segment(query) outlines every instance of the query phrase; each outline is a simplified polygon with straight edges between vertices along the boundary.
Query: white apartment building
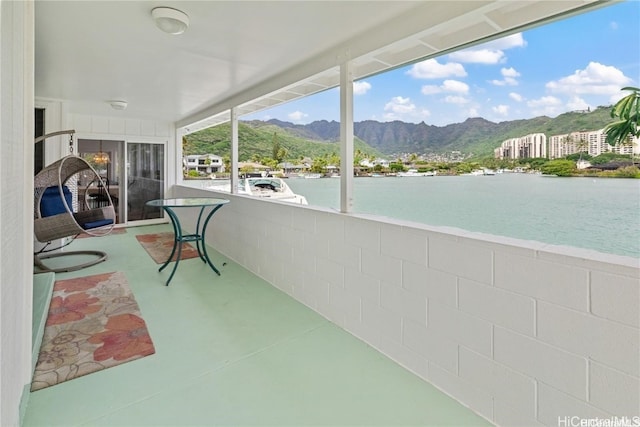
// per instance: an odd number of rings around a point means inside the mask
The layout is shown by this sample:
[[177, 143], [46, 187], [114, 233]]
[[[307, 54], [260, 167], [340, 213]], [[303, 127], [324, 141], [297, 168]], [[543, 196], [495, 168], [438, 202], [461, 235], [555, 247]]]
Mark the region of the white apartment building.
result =
[[183, 165], [186, 172], [187, 173], [192, 170], [196, 170], [200, 173], [208, 174], [215, 173], [224, 172], [224, 163], [222, 157], [212, 154], [204, 154], [202, 155], [188, 155], [183, 157]]
[[585, 151], [590, 155], [594, 157], [607, 152], [611, 152], [628, 155], [635, 154], [640, 154], [640, 138], [630, 137], [627, 144], [619, 144], [612, 146], [606, 142], [606, 135], [603, 130], [573, 132], [568, 134], [549, 136], [549, 159], [561, 158], [581, 151]]
[[547, 157], [547, 137], [542, 133], [535, 133], [521, 137], [508, 139], [503, 142], [500, 147], [496, 148], [494, 152], [495, 157], [501, 159], [537, 158], [542, 157]]

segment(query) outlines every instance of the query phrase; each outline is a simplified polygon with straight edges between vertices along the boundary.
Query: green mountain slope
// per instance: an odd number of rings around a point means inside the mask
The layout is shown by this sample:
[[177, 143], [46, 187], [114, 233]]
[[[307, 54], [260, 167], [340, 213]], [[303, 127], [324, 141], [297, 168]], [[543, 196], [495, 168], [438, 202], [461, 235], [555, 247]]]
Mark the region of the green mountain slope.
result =
[[[457, 151], [478, 157], [493, 156], [493, 150], [505, 140], [533, 133], [544, 133], [547, 137], [577, 131], [600, 130], [612, 121], [609, 107], [600, 107], [591, 112], [568, 112], [553, 118], [542, 116], [524, 120], [518, 120], [496, 123], [480, 118], [470, 118], [463, 122], [440, 127], [421, 123], [363, 121], [354, 123], [355, 147], [364, 153], [376, 156], [383, 154], [389, 156], [404, 153], [424, 154]], [[251, 159], [255, 155], [262, 157], [271, 157], [275, 134], [279, 144], [287, 150], [286, 159], [297, 159], [303, 157], [319, 157], [332, 154], [339, 154], [339, 122], [323, 120], [301, 125], [276, 120], [239, 122], [239, 156], [242, 161]], [[229, 154], [230, 125], [226, 124], [197, 132], [187, 136], [186, 154], [212, 153], [222, 155]]]
[[[261, 157], [272, 157], [275, 140], [287, 153], [285, 159], [300, 159], [304, 157], [316, 158], [335, 154], [339, 154], [340, 148], [336, 141], [324, 141], [316, 135], [307, 135], [303, 132], [291, 132], [287, 129], [265, 122], [239, 122], [238, 127], [238, 139], [239, 161], [250, 161], [254, 156]], [[229, 122], [217, 126], [199, 131], [185, 136], [186, 143], [183, 148], [184, 154], [202, 154], [209, 153], [224, 156], [230, 154], [230, 138], [231, 132]], [[377, 156], [382, 154], [356, 137], [354, 141], [354, 148], [368, 155]]]

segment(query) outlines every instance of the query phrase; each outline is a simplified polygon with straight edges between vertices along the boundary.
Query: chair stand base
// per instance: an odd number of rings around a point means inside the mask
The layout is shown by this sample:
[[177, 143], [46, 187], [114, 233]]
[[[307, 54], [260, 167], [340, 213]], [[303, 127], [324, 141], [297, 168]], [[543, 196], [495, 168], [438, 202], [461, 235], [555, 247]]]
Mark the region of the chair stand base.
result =
[[[36, 269], [35, 273], [54, 272], [54, 273], [75, 271], [89, 267], [104, 261], [107, 259], [107, 254], [101, 251], [87, 250], [81, 251], [61, 252], [43, 255], [34, 255], [34, 265]], [[41, 260], [66, 256], [79, 256], [84, 255], [95, 256], [96, 258], [90, 261], [80, 264], [65, 267], [55, 268], [50, 268], [43, 264]]]

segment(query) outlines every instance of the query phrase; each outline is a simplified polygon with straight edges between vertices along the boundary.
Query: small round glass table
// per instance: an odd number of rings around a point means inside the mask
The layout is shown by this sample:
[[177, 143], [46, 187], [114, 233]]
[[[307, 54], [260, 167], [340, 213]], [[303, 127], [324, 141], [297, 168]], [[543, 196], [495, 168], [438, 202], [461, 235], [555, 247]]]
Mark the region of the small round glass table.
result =
[[[167, 287], [174, 275], [181, 257], [182, 248], [182, 244], [186, 242], [195, 242], [199, 257], [202, 261], [206, 263], [219, 275], [221, 274], [210, 259], [207, 253], [205, 241], [205, 234], [208, 224], [215, 212], [219, 210], [223, 205], [229, 203], [227, 199], [203, 197], [191, 197], [187, 198], [156, 199], [146, 202], [146, 206], [163, 208], [171, 220], [174, 231], [174, 242], [172, 250], [166, 262], [160, 267], [158, 271], [162, 271], [171, 261], [177, 249], [177, 257], [172, 271], [166, 283]], [[182, 228], [179, 218], [175, 211], [176, 208], [200, 208], [196, 225], [195, 233], [189, 234], [184, 234]], [[207, 216], [203, 214], [208, 211]]]

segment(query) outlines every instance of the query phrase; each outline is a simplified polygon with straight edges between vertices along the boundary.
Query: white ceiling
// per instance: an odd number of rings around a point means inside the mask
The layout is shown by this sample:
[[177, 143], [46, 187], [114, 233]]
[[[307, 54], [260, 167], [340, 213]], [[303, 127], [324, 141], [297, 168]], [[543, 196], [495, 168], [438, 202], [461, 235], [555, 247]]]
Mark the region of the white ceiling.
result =
[[[479, 40], [514, 31], [565, 14], [601, 6], [603, 2], [590, 0], [482, 1], [166, 1], [56, 1], [40, 0], [36, 2], [35, 91], [37, 97], [66, 100], [69, 112], [168, 120], [183, 125], [203, 120], [198, 127], [214, 123], [209, 117], [219, 115], [218, 121], [226, 120], [226, 112], [232, 106], [238, 107], [241, 115], [338, 85], [338, 65], [347, 58], [352, 58], [355, 77], [363, 77]], [[191, 25], [183, 35], [174, 36], [163, 33], [155, 27], [149, 12], [156, 6], [172, 7], [187, 13]], [[130, 106], [123, 112], [112, 110], [107, 100], [126, 100]]]

